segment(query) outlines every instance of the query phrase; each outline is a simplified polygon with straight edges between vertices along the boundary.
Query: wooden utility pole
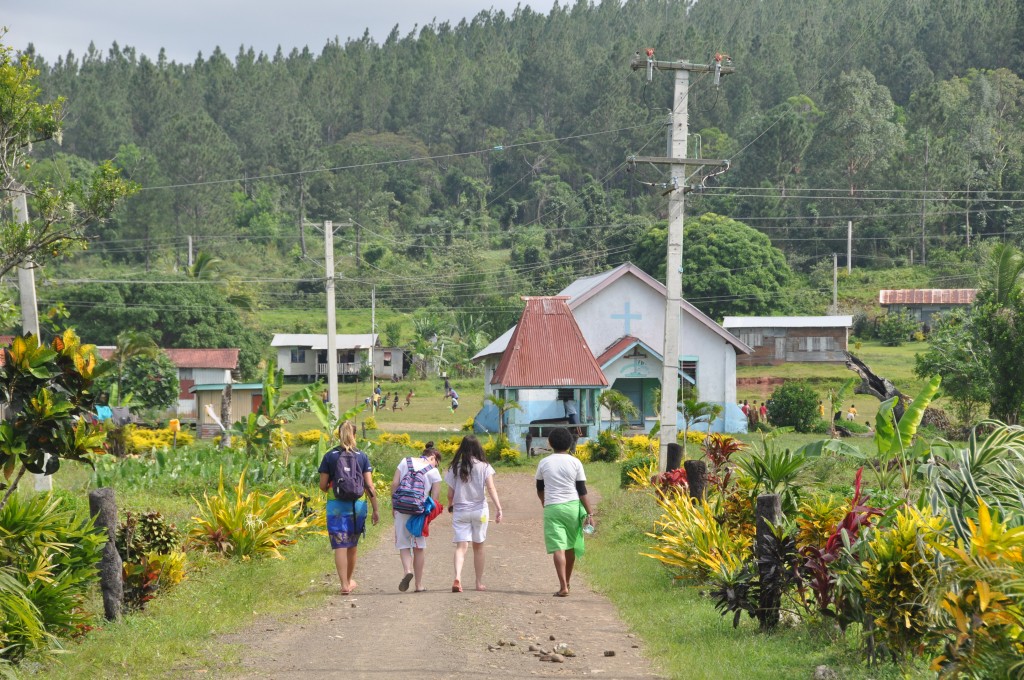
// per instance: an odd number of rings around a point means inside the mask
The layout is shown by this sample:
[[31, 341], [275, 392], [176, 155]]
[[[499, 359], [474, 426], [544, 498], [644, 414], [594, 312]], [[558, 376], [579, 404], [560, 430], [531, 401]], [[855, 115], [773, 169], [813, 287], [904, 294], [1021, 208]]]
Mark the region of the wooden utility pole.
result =
[[681, 347], [680, 342], [682, 293], [682, 258], [685, 190], [689, 167], [713, 166], [728, 167], [729, 160], [687, 159], [689, 72], [714, 73], [713, 83], [717, 86], [721, 75], [735, 72], [734, 67], [723, 64], [723, 55], [717, 55], [714, 64], [695, 64], [684, 61], [658, 61], [654, 59], [654, 51], [649, 49], [645, 57], [638, 51], [630, 62], [633, 70], [646, 69], [648, 81], [652, 79], [654, 70], [671, 71], [675, 74], [674, 92], [668, 143], [669, 157], [633, 157], [633, 161], [670, 165], [671, 178], [667, 190], [669, 197], [669, 223], [666, 259], [666, 300], [663, 356], [659, 471], [666, 471], [668, 463], [668, 445], [677, 441], [677, 417]]
[[847, 272], [848, 274], [852, 273], [852, 220], [848, 220], [847, 245]]
[[338, 405], [338, 378], [337, 335], [335, 293], [335, 271], [333, 245], [333, 222], [328, 220], [324, 222], [323, 228], [325, 247], [325, 275], [327, 331], [328, 375], [328, 400], [335, 416], [340, 412]]
[[832, 299], [831, 314], [838, 314], [837, 294], [838, 284], [838, 275], [837, 254], [833, 253], [833, 284]]

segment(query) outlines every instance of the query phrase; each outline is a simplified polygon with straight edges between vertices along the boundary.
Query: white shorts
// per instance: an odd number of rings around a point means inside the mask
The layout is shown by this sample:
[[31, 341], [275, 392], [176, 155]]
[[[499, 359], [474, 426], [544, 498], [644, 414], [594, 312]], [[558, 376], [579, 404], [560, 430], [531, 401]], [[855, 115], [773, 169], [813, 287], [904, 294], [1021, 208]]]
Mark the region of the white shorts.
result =
[[482, 511], [458, 511], [454, 512], [452, 521], [454, 534], [453, 543], [467, 542], [482, 543], [486, 540], [488, 521], [488, 510], [486, 506]]
[[422, 536], [418, 537], [413, 536], [406, 528], [406, 523], [410, 516], [394, 511], [395, 545], [398, 550], [417, 548], [422, 549], [426, 548], [427, 538]]

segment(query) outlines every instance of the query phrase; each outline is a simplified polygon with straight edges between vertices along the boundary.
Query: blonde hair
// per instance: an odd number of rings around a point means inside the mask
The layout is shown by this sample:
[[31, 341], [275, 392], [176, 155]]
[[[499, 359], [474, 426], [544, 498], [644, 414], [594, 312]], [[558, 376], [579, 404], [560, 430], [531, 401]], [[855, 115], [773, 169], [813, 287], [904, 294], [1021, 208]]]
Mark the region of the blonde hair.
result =
[[339, 428], [339, 437], [341, 449], [349, 450], [356, 450], [356, 428], [353, 422], [350, 420], [344, 422]]

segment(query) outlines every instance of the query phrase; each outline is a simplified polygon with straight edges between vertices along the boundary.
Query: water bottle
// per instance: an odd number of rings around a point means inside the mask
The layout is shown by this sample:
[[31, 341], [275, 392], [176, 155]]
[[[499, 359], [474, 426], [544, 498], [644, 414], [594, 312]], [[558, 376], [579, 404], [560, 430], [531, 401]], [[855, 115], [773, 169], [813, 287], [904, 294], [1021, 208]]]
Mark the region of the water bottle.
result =
[[583, 531], [588, 537], [594, 534], [597, 528], [592, 524], [588, 523], [583, 525]]

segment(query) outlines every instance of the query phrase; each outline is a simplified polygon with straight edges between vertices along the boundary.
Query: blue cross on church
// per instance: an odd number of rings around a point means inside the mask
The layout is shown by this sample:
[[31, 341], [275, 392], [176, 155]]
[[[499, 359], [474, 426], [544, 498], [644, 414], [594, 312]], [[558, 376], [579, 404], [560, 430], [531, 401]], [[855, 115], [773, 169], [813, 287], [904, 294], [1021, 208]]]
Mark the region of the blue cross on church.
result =
[[620, 319], [624, 320], [624, 335], [631, 335], [631, 320], [642, 320], [642, 314], [635, 314], [631, 313], [630, 301], [626, 300], [624, 307], [624, 313], [620, 314], [611, 314], [610, 319]]

